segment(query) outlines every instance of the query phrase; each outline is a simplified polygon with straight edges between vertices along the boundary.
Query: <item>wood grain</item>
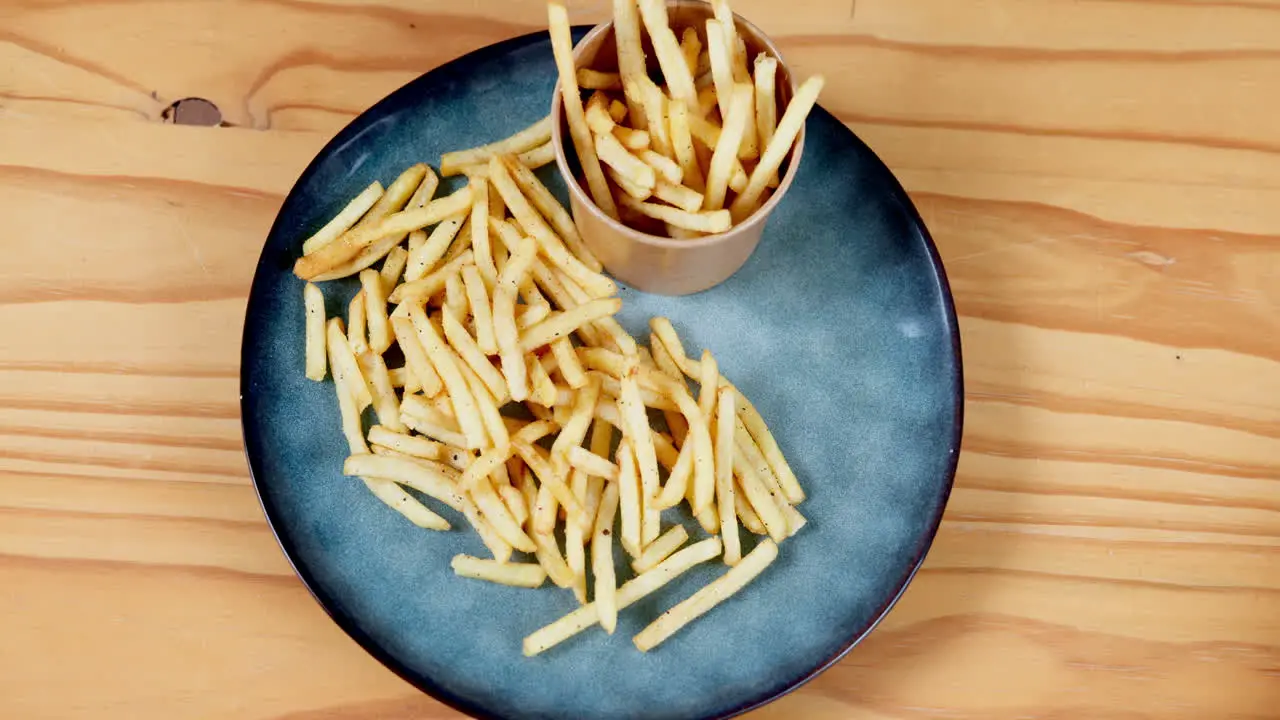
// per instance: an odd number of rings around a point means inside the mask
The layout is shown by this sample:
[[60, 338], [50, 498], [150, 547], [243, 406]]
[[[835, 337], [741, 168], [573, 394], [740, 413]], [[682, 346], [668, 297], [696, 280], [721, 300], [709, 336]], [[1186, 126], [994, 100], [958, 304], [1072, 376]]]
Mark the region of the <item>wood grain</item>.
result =
[[[1280, 124], [1280, 4], [1271, 0], [818, 0], [802, 3], [737, 0], [735, 7], [770, 32], [799, 71], [828, 74], [823, 101], [876, 149], [911, 191], [945, 258], [961, 317], [969, 398], [964, 452], [947, 519], [923, 571], [881, 627], [838, 666], [755, 718], [1176, 719], [1280, 717]], [[291, 182], [330, 135], [367, 106], [417, 74], [475, 48], [543, 26], [543, 5], [533, 0], [457, 3], [440, 0], [322, 1], [13, 0], [0, 12], [0, 206], [5, 222], [0, 286], [0, 566], [0, 716], [16, 718], [247, 718], [303, 720], [458, 717], [382, 669], [334, 626], [298, 583], [267, 530], [247, 479], [238, 426], [237, 363], [243, 304], [260, 244]], [[229, 127], [196, 129], [159, 122], [169, 103], [193, 95], [216, 103]], [[604, 17], [607, 3], [583, 0], [569, 7], [579, 23]]]

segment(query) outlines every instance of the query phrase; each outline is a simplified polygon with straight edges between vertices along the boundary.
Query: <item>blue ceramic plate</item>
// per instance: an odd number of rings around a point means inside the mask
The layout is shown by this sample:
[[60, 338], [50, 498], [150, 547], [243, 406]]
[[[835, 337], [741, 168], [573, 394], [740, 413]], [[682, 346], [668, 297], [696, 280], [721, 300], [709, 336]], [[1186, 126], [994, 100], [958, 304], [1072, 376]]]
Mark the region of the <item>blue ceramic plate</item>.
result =
[[[642, 338], [653, 315], [670, 316], [692, 353], [712, 347], [725, 374], [750, 397], [770, 424], [808, 494], [805, 530], [782, 545], [779, 560], [749, 588], [648, 654], [639, 654], [629, 639], [662, 611], [724, 571], [719, 563], [707, 563], [622, 614], [614, 637], [591, 630], [532, 660], [521, 656], [521, 638], [577, 606], [569, 591], [515, 589], [456, 578], [448, 565], [454, 553], [486, 554], [471, 530], [437, 533], [417, 529], [378, 501], [358, 482], [340, 475], [346, 450], [332, 386], [304, 378], [302, 283], [289, 272], [304, 239], [375, 178], [387, 185], [404, 166], [506, 136], [547, 113], [556, 76], [548, 39], [544, 32], [493, 45], [432, 71], [388, 96], [338, 134], [301, 175], [270, 232], [251, 288], [242, 349], [242, 417], [249, 464], [268, 520], [299, 575], [339, 625], [385, 665], [435, 697], [474, 716], [489, 718], [713, 718], [743, 713], [798, 686], [843, 656], [889, 609], [921, 563], [938, 526], [956, 466], [963, 411], [958, 331], [951, 298], [935, 248], [906, 194], [877, 157], [837, 120], [819, 108], [809, 117], [805, 154], [793, 187], [771, 218], [758, 251], [739, 273], [714, 290], [675, 299], [623, 289], [622, 324]], [[324, 284], [329, 314], [343, 314], [357, 284], [344, 281]], [[554, 167], [541, 174], [565, 198]], [[437, 507], [460, 529], [466, 522]]]

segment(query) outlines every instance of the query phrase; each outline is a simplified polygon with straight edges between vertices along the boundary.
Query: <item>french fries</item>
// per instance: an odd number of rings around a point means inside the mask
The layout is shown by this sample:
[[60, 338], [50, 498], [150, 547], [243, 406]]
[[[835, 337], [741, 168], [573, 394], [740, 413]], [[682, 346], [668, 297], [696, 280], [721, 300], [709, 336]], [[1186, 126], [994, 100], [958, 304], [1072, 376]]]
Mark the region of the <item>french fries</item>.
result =
[[[779, 108], [777, 97], [778, 60], [761, 51], [748, 66], [746, 40], [737, 32], [736, 17], [724, 0], [713, 3], [714, 15], [702, 24], [672, 27], [664, 0], [614, 0], [613, 7], [617, 71], [573, 66], [567, 35], [567, 15], [560, 0], [551, 0], [548, 11], [566, 120], [585, 175], [590, 195], [607, 215], [646, 232], [683, 240], [727, 232], [761, 207], [765, 189], [779, 186], [778, 174], [822, 86], [821, 75], [808, 79], [784, 108]], [[642, 35], [647, 33], [665, 86], [656, 85], [646, 72]], [[592, 93], [584, 106], [582, 91]]]
[[667, 611], [633, 638], [634, 643], [639, 650], [646, 652], [657, 646], [686, 625], [700, 617], [739, 591], [755, 578], [777, 558], [778, 546], [768, 539], [762, 541], [735, 566], [687, 599]]
[[[653, 318], [645, 348], [614, 318], [622, 309], [617, 286], [583, 242], [572, 217], [534, 172], [549, 152], [550, 117], [508, 138], [441, 156], [441, 176], [466, 175], [465, 186], [436, 199], [441, 178], [423, 163], [407, 168], [386, 189], [373, 182], [306, 241], [293, 270], [304, 281], [306, 377], [319, 381], [331, 374], [348, 453], [342, 474], [359, 478], [376, 498], [422, 528], [447, 532], [451, 523], [432, 509], [437, 502], [463, 515], [492, 557], [453, 556], [451, 566], [459, 576], [520, 587], [554, 586], [572, 591], [581, 607], [524, 639], [525, 655], [540, 653], [597, 623], [612, 635], [621, 612], [696, 565], [722, 556], [729, 572], [666, 612], [633, 639], [640, 651], [650, 650], [757, 577], [806, 522], [794, 506], [806, 497], [761, 414], [725, 377], [709, 350], [692, 360], [670, 320]], [[750, 68], [727, 3], [718, 0], [705, 38], [700, 27], [672, 28], [662, 0], [615, 0], [618, 71], [573, 67], [566, 9], [551, 0], [548, 15], [566, 119], [592, 195], [602, 207], [684, 238], [725, 232], [752, 212], [776, 176], [823, 84], [820, 76], [805, 83], [786, 107], [776, 106], [777, 60], [760, 54]], [[325, 318], [325, 297], [313, 281], [359, 273], [360, 288], [343, 317]], [[691, 544], [690, 531], [665, 512], [685, 504], [709, 538]], [[665, 88], [646, 75], [641, 34], [650, 36]], [[360, 414], [372, 405], [378, 422], [366, 431]], [[744, 557], [741, 530], [760, 538]], [[631, 561], [614, 567], [615, 539]], [[701, 386], [696, 401], [686, 380]], [[649, 421], [665, 416], [666, 430]]]

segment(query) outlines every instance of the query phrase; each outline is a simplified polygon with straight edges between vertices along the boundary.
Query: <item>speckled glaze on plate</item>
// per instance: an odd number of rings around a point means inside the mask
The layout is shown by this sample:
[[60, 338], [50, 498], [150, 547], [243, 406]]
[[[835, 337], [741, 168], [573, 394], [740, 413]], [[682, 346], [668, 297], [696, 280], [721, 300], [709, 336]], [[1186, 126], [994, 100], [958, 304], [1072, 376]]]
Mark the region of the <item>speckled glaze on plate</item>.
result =
[[[639, 654], [629, 639], [653, 618], [725, 570], [718, 562], [706, 564], [622, 613], [615, 636], [591, 630], [534, 659], [521, 656], [521, 638], [576, 606], [570, 591], [514, 589], [456, 578], [448, 565], [454, 553], [484, 554], [484, 547], [460, 517], [437, 507], [459, 530], [438, 534], [413, 527], [340, 471], [345, 451], [332, 384], [304, 378], [302, 283], [289, 272], [304, 239], [374, 178], [387, 184], [407, 165], [505, 136], [546, 114], [556, 74], [546, 34], [539, 33], [490, 46], [436, 69], [388, 96], [338, 134], [308, 167], [286, 199], [266, 242], [251, 290], [242, 347], [242, 420], [250, 469], [268, 521], [302, 580], [339, 625], [375, 657], [412, 683], [454, 707], [481, 718], [722, 718], [748, 711], [802, 684], [847, 653], [891, 607], [923, 560], [948, 498], [959, 449], [963, 398], [958, 333], [951, 297], [935, 248], [904, 191], [874, 154], [829, 113], [817, 108], [808, 120], [806, 153], [795, 185], [771, 218], [758, 251], [737, 275], [710, 291], [676, 299], [623, 290], [622, 324], [644, 338], [651, 315], [670, 316], [691, 352], [713, 348], [725, 374], [751, 398], [766, 418], [809, 494], [801, 508], [810, 525], [782, 546], [778, 561], [746, 590], [648, 654]], [[324, 284], [329, 315], [343, 313], [358, 284], [350, 280]], [[564, 199], [564, 188], [552, 167], [540, 173]]]

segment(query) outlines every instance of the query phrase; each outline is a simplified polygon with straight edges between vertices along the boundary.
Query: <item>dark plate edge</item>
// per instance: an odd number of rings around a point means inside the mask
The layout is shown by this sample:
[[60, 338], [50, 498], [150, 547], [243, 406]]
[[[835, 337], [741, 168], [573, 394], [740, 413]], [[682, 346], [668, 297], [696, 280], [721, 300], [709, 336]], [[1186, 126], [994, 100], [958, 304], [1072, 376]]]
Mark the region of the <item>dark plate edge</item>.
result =
[[[801, 688], [841, 660], [857, 645], [876, 629], [901, 598], [923, 564], [939, 529], [954, 483], [962, 442], [965, 400], [961, 340], [954, 300], [945, 268], [933, 238], [914, 204], [900, 182], [879, 157], [857, 134], [832, 115], [875, 161], [891, 183], [892, 195], [918, 230], [927, 250], [936, 275], [949, 332], [954, 360], [955, 411], [953, 415], [954, 431], [949, 443], [949, 460], [938, 506], [909, 569], [901, 578], [894, 593], [876, 612], [874, 619], [833, 654], [818, 663], [809, 671], [726, 713], [706, 720], [728, 720], [760, 708]], [[831, 114], [819, 105], [816, 110]]]
[[[301, 583], [331, 619], [366, 652], [405, 681], [448, 706], [480, 720], [508, 720], [441, 687], [431, 679], [398, 661], [362, 630], [354, 617], [339, 609], [341, 604], [318, 585], [309, 569], [295, 557], [293, 544], [276, 527], [277, 511], [260, 484], [256, 457], [261, 456], [257, 433], [248, 428], [252, 399], [244, 368], [248, 365], [250, 336], [258, 324], [253, 321], [259, 282], [265, 282], [264, 265], [268, 258], [265, 240], [247, 300], [241, 346], [240, 395], [242, 437], [251, 481], [270, 530]], [[849, 129], [856, 142], [868, 150], [892, 183], [892, 194], [918, 230], [927, 249], [938, 280], [953, 350], [955, 394], [954, 432], [950, 444], [950, 458], [938, 508], [909, 570], [904, 574], [891, 598], [876, 612], [875, 619], [830, 656], [820, 661], [811, 670], [737, 707], [701, 720], [728, 720], [768, 704], [802, 687], [839, 661], [876, 628], [901, 597], [923, 563], [940, 526], [953, 485], [960, 452], [964, 411], [964, 394], [961, 343], [955, 307], [946, 272], [933, 239], [905, 189], [874, 152]], [[331, 139], [298, 176], [298, 180], [311, 175], [323, 159], [352, 138], [354, 125], [364, 116], [387, 105], [393, 105], [413, 85], [433, 75], [449, 73], [464, 65], [498, 55], [547, 35], [547, 31], [537, 31], [485, 46], [431, 69], [396, 90], [361, 113]], [[280, 219], [279, 213], [268, 234], [268, 238], [276, 232]], [[573, 26], [575, 35], [589, 30], [591, 26]], [[297, 186], [297, 180], [280, 206], [287, 204]]]

